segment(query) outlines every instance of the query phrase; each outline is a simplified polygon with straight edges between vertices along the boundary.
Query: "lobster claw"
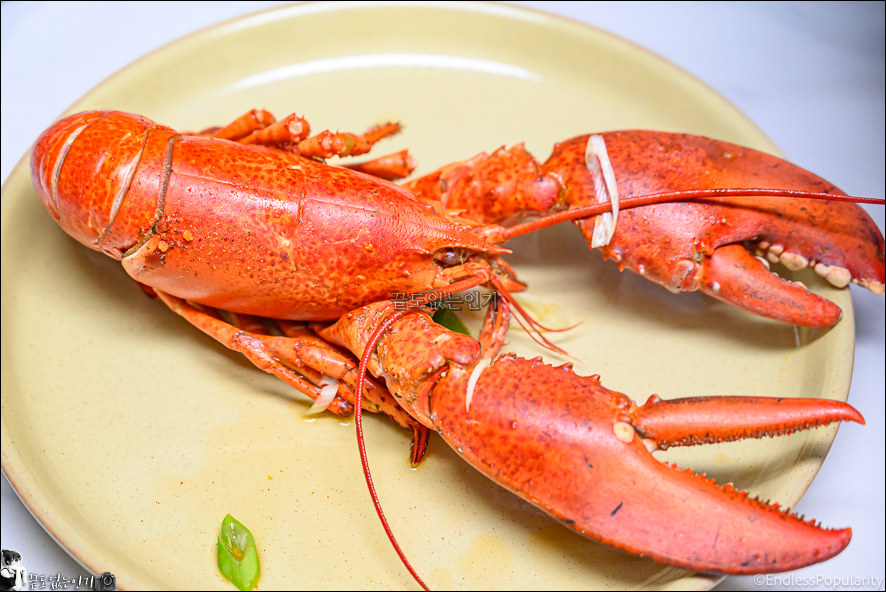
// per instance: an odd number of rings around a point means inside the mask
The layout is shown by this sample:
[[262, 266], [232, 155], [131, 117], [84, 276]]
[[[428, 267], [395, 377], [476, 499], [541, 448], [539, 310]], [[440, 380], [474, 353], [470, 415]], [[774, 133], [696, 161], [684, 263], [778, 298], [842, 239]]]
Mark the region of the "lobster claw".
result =
[[[657, 448], [781, 434], [841, 420], [865, 422], [855, 408], [840, 402], [810, 399], [770, 399], [757, 397], [693, 398], [666, 402], [654, 397], [641, 407], [624, 395], [604, 388], [597, 377], [576, 376], [569, 364], [556, 367], [506, 354], [491, 362], [499, 343], [479, 342], [435, 324], [423, 310], [395, 321], [368, 359], [372, 374], [384, 375], [390, 391], [413, 417], [442, 436], [450, 446], [479, 471], [583, 535], [657, 561], [695, 570], [722, 573], [782, 572], [826, 560], [840, 552], [850, 541], [851, 529], [826, 530], [727, 486], [718, 487], [710, 479], [660, 463], [650, 453]], [[321, 332], [324, 337], [361, 355], [371, 333], [394, 311], [391, 303], [380, 303], [355, 311]]]
[[463, 385], [449, 379], [434, 390], [435, 425], [446, 440], [477, 468], [581, 534], [657, 561], [695, 570], [723, 573], [748, 573], [792, 570], [830, 558], [843, 550], [851, 538], [851, 529], [825, 530], [727, 486], [719, 487], [710, 480], [656, 461], [648, 449], [704, 441], [736, 439], [748, 435], [772, 435], [840, 419], [864, 421], [854, 409], [842, 403], [817, 400], [777, 400], [764, 398], [686, 399], [670, 402], [651, 401], [639, 408], [625, 396], [602, 387], [596, 377], [578, 377], [567, 367], [552, 368], [537, 360], [526, 360], [504, 355], [484, 371], [475, 388], [469, 413], [465, 410]]
[[[604, 256], [676, 292], [699, 290], [735, 306], [769, 318], [804, 326], [823, 327], [835, 324], [843, 314], [831, 301], [810, 292], [801, 284], [784, 280], [769, 271], [769, 262], [780, 263], [792, 271], [810, 267], [838, 288], [852, 281], [882, 295], [884, 288], [884, 238], [867, 213], [856, 204], [795, 198], [748, 197], [744, 196], [652, 205], [620, 212], [612, 240], [600, 250]], [[601, 134], [616, 178], [619, 198], [689, 190], [735, 188], [786, 189], [843, 195], [840, 190], [811, 173], [777, 157], [729, 143], [698, 136], [648, 131], [626, 131]], [[542, 170], [565, 178], [565, 199], [570, 207], [597, 203], [593, 181], [585, 161], [586, 135], [559, 144]], [[595, 219], [575, 221], [589, 242], [593, 239]]]
[[[600, 246], [602, 255], [675, 292], [700, 291], [755, 314], [798, 325], [823, 327], [835, 324], [843, 314], [833, 302], [809, 292], [801, 283], [783, 280], [768, 269], [771, 261], [795, 271], [809, 266], [839, 288], [853, 281], [880, 295], [884, 290], [884, 238], [865, 210], [852, 203], [799, 198], [736, 196], [663, 203], [621, 210], [608, 244], [594, 239], [597, 217], [574, 221], [592, 246]], [[613, 193], [605, 182], [607, 167], [589, 163], [589, 136], [580, 136], [558, 144], [545, 164], [540, 164], [520, 144], [447, 166], [405, 185], [420, 197], [438, 201], [446, 208], [455, 209], [482, 223], [509, 226], [526, 218], [598, 203], [598, 193]], [[627, 131], [596, 134], [595, 146], [604, 145], [619, 200], [672, 192], [726, 189], [787, 190], [844, 195], [839, 189], [809, 172], [771, 155], [725, 142], [697, 136], [651, 131]]]

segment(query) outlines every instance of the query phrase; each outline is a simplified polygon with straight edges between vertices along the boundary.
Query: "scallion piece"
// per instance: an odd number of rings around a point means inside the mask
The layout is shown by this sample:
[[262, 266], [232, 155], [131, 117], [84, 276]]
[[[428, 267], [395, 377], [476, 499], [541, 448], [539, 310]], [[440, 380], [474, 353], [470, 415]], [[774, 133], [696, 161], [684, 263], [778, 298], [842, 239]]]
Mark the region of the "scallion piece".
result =
[[446, 308], [440, 308], [432, 317], [433, 321], [443, 326], [452, 331], [464, 334], [470, 336], [470, 332], [458, 316], [452, 311]]
[[218, 567], [224, 577], [230, 581], [241, 591], [248, 591], [254, 588], [260, 575], [256, 546], [252, 533], [238, 521], [229, 514], [224, 517], [221, 527], [221, 532], [218, 538]]

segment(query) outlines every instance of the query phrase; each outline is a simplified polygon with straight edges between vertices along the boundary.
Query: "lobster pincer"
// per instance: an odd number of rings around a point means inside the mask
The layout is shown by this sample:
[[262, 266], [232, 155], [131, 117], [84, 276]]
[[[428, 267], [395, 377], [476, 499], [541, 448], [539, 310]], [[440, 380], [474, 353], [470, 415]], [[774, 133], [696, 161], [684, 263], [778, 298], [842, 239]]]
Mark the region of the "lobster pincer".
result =
[[[603, 202], [622, 203], [621, 213], [574, 220], [592, 248], [599, 248], [603, 256], [675, 292], [701, 291], [727, 303], [765, 317], [804, 326], [823, 327], [835, 324], [843, 314], [834, 303], [807, 290], [801, 283], [784, 280], [769, 270], [772, 262], [794, 271], [810, 267], [837, 288], [854, 282], [880, 295], [884, 290], [884, 236], [863, 209], [852, 203], [812, 200], [800, 194], [844, 196], [840, 190], [819, 177], [780, 158], [737, 145], [698, 136], [652, 131], [622, 131], [575, 137], [557, 145], [548, 161], [540, 164], [520, 145], [451, 165], [407, 184], [417, 194], [439, 200], [447, 208], [464, 210], [466, 215], [489, 224], [512, 225], [526, 218]], [[635, 198], [658, 196], [663, 200], [679, 194], [680, 203], [656, 203], [630, 209], [624, 207]]]
[[[851, 529], [825, 530], [736, 489], [730, 484], [718, 487], [711, 479], [658, 462], [650, 452], [667, 447], [777, 435], [839, 421], [865, 422], [859, 413], [847, 404], [828, 400], [749, 397], [703, 397], [666, 401], [654, 396], [642, 407], [625, 395], [602, 387], [599, 376], [577, 376], [569, 364], [557, 367], [507, 354], [496, 357], [507, 325], [508, 307], [505, 301], [489, 313], [480, 342], [434, 323], [423, 309], [396, 320], [378, 337], [378, 329], [395, 314], [392, 302], [360, 308], [319, 333], [324, 337], [368, 359], [368, 368], [375, 376], [384, 377], [391, 393], [415, 419], [439, 433], [448, 444], [479, 471], [583, 535], [665, 563], [700, 571], [723, 573], [781, 572], [822, 561], [838, 553], [849, 543]], [[363, 349], [377, 339], [376, 346], [367, 354]]]

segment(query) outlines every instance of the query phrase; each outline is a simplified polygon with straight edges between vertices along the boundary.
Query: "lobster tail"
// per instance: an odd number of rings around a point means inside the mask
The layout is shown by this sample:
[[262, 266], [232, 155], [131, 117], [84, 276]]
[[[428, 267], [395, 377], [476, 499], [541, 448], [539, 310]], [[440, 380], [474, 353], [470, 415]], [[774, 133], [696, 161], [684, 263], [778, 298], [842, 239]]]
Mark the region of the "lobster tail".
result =
[[164, 180], [168, 178], [171, 153], [170, 138], [176, 137], [177, 133], [144, 117], [111, 111], [92, 111], [77, 114], [61, 120], [45, 131], [35, 143], [31, 157], [32, 180], [42, 204], [65, 231], [85, 246], [119, 259], [147, 233], [162, 213], [158, 206]]
[[44, 207], [57, 222], [60, 218], [57, 193], [58, 173], [73, 143], [79, 134], [97, 119], [103, 116], [105, 112], [97, 111], [84, 112], [62, 119], [46, 130], [37, 138], [31, 153], [31, 171], [33, 184], [40, 200]]

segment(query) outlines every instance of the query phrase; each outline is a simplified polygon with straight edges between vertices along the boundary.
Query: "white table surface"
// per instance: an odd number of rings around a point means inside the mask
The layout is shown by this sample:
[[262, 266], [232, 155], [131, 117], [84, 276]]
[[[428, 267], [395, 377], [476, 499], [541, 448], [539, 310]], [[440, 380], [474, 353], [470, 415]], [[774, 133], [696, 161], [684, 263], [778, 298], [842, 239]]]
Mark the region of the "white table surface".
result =
[[[884, 197], [884, 3], [678, 4], [546, 2], [518, 3], [571, 17], [610, 31], [655, 51], [714, 87], [753, 119], [794, 162], [827, 178], [851, 195]], [[2, 2], [2, 176], [4, 180], [38, 134], [82, 94], [129, 62], [179, 37], [217, 22], [278, 4], [274, 2], [137, 4], [39, 2]], [[797, 586], [758, 584], [752, 576], [726, 578], [718, 590], [774, 588], [825, 589], [843, 588], [884, 590], [884, 541], [884, 433], [886, 426], [884, 403], [884, 299], [851, 286], [856, 315], [857, 348], [850, 402], [866, 416], [867, 427], [847, 426], [841, 429], [826, 463], [796, 511], [825, 520], [825, 524], [853, 527], [853, 541], [841, 555], [823, 564], [793, 572]], [[36, 523], [3, 477], [2, 489], [2, 547], [20, 551], [29, 572], [75, 576], [87, 573]], [[882, 232], [884, 225], [884, 208], [869, 209]], [[847, 578], [866, 578], [866, 582], [855, 586]]]

